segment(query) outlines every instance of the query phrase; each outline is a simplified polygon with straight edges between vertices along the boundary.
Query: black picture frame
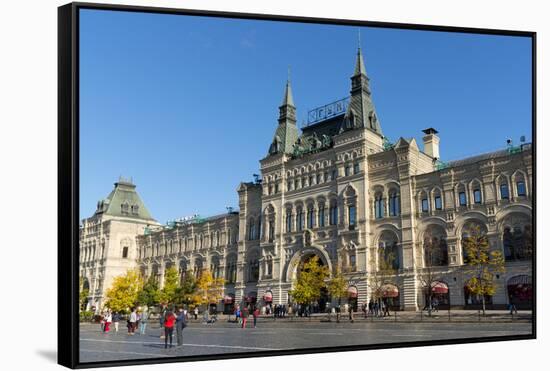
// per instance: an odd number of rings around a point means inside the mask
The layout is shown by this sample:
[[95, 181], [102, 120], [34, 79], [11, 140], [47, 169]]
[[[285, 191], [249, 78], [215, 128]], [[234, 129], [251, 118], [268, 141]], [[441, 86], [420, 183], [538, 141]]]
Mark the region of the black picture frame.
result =
[[[139, 6], [99, 4], [74, 2], [58, 8], [58, 363], [69, 368], [83, 368], [196, 361], [331, 352], [470, 343], [536, 339], [537, 295], [533, 296], [532, 334], [507, 336], [473, 338], [354, 346], [301, 349], [179, 357], [80, 363], [79, 358], [79, 312], [78, 308], [79, 252], [79, 53], [79, 10], [88, 9], [180, 15], [194, 15], [214, 17], [308, 23], [405, 29], [495, 35], [521, 36], [530, 38], [532, 42], [532, 112], [533, 190], [532, 194], [533, 210], [533, 233], [537, 236], [536, 205], [536, 145], [536, 32], [413, 24], [289, 16], [166, 8]], [[533, 289], [536, 294], [536, 239], [535, 237], [532, 265]]]

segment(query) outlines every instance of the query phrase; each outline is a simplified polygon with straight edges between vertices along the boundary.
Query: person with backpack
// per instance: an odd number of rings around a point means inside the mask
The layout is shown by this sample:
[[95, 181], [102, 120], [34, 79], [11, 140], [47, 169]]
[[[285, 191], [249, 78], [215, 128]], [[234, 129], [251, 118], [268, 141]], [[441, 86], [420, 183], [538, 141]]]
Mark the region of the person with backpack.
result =
[[171, 310], [167, 310], [165, 313], [164, 317], [165, 343], [165, 349], [168, 348], [168, 338], [170, 342], [170, 348], [172, 348], [173, 339], [173, 335], [174, 325], [176, 320], [176, 316], [174, 314]]
[[105, 323], [104, 332], [107, 333], [110, 331], [110, 326], [112, 322], [112, 316], [110, 310], [108, 310], [105, 317]]
[[148, 320], [149, 314], [148, 316], [148, 312], [145, 308], [141, 315], [141, 318], [139, 324], [139, 331], [140, 335], [145, 335], [145, 332]]
[[184, 308], [179, 308], [178, 314], [176, 318], [176, 330], [177, 346], [183, 346], [183, 330], [186, 326], [186, 314], [183, 309]]

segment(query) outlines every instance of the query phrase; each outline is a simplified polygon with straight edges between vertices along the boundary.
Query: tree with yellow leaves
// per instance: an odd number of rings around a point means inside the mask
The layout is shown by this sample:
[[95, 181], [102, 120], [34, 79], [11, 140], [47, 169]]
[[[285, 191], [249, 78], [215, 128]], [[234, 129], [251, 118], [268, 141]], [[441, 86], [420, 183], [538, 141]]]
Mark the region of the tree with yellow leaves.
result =
[[298, 270], [297, 278], [293, 283], [293, 288], [289, 293], [296, 302], [303, 305], [312, 303], [314, 301], [320, 299], [322, 288], [326, 287], [325, 279], [329, 277], [328, 267], [320, 264], [318, 256], [314, 256], [304, 263], [302, 268]]
[[114, 311], [122, 312], [126, 312], [136, 305], [138, 299], [138, 295], [143, 286], [143, 281], [138, 271], [134, 270], [128, 270], [125, 274], [115, 277], [111, 286], [106, 293], [106, 306]]
[[495, 275], [505, 271], [504, 258], [501, 252], [497, 250], [491, 251], [490, 245], [486, 234], [482, 232], [478, 225], [474, 225], [469, 228], [468, 237], [463, 238], [463, 247], [466, 254], [465, 258], [467, 266], [465, 272], [471, 276], [467, 281], [466, 285], [470, 292], [481, 297], [483, 315], [485, 315], [485, 296], [490, 296], [494, 295], [496, 288], [495, 279]]
[[212, 304], [216, 304], [222, 299], [223, 295], [224, 279], [222, 278], [215, 278], [209, 270], [203, 270], [200, 275], [195, 284], [195, 292], [191, 297], [191, 301], [194, 305], [199, 306]]

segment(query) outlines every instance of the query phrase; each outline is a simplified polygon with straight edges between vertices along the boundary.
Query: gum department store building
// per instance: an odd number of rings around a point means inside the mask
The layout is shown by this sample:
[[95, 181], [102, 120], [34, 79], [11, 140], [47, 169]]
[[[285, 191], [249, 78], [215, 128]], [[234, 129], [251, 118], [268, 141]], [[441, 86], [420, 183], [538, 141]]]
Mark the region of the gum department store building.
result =
[[[340, 266], [348, 282], [348, 302], [354, 306], [368, 301], [373, 296], [373, 279], [384, 282], [385, 277], [377, 277], [382, 257], [389, 257], [396, 273], [381, 288], [382, 295], [390, 298], [396, 309], [415, 310], [423, 307], [426, 300], [421, 277], [430, 264], [437, 278], [431, 285], [442, 306], [470, 307], [480, 303], [465, 287], [463, 242], [471, 225], [477, 225], [487, 236], [492, 248], [502, 251], [506, 259], [506, 272], [497, 276], [497, 292], [486, 300], [495, 307], [502, 307], [511, 301], [528, 308], [532, 299], [532, 150], [529, 144], [446, 163], [439, 162], [439, 138], [434, 128], [425, 129], [422, 149], [414, 139], [401, 138], [391, 145], [384, 137], [372, 98], [360, 48], [351, 82], [350, 98], [309, 111], [308, 124], [299, 133], [290, 82], [287, 83], [273, 140], [266, 157], [260, 160], [261, 181], [242, 183], [238, 186], [239, 210], [211, 217], [180, 220], [162, 226], [150, 216], [131, 181], [120, 180], [107, 198], [99, 202], [95, 215], [82, 221], [80, 241], [81, 251], [80, 269], [85, 287], [90, 289], [89, 306], [101, 307], [103, 298], [114, 277], [136, 267], [145, 276], [154, 275], [162, 286], [164, 271], [171, 266], [178, 267], [182, 277], [188, 270], [197, 276], [205, 268], [226, 279], [225, 296], [217, 306], [228, 310], [238, 303], [254, 302], [260, 305], [289, 304], [292, 300], [288, 293], [302, 263], [314, 255], [333, 272]], [[428, 259], [424, 245], [428, 240], [440, 247]], [[323, 310], [330, 301], [328, 294], [323, 292], [316, 308]]]

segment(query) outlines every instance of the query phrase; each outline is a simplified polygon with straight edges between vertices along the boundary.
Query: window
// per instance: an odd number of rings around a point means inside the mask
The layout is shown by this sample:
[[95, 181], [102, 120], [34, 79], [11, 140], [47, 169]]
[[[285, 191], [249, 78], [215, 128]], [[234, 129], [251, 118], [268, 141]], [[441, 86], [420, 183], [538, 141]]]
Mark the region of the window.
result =
[[273, 263], [271, 257], [268, 257], [266, 265], [266, 271], [267, 276], [271, 276], [272, 274], [273, 267]]
[[308, 185], [311, 186], [313, 185], [313, 176], [309, 176], [308, 181]]
[[335, 225], [337, 224], [338, 214], [338, 209], [336, 205], [332, 205], [329, 212], [329, 224], [331, 225]]
[[437, 210], [442, 210], [442, 200], [440, 195], [438, 195], [434, 198], [435, 208]]
[[297, 178], [294, 183], [294, 189], [299, 189], [299, 181]]
[[274, 188], [274, 192], [277, 193], [279, 192], [279, 185], [278, 184], [279, 183], [275, 184]]
[[272, 185], [269, 185], [268, 190], [268, 195], [271, 195], [273, 193], [273, 189]]
[[482, 200], [481, 199], [481, 193], [480, 189], [476, 189], [473, 191], [474, 201], [477, 204], [481, 204]]
[[269, 232], [268, 237], [269, 235], [269, 242], [273, 242], [274, 238], [275, 227], [274, 224], [275, 224], [274, 221], [269, 221], [269, 229], [268, 227]]
[[509, 193], [508, 184], [506, 183], [502, 183], [500, 186], [500, 191], [501, 199], [509, 199]]
[[380, 194], [376, 196], [375, 203], [375, 218], [379, 219], [384, 217], [384, 212], [385, 204], [381, 194], [380, 196]]
[[353, 170], [354, 169], [353, 173], [354, 171], [354, 174], [358, 174], [360, 171], [360, 167], [359, 163], [355, 163], [354, 166]]
[[286, 217], [286, 231], [287, 233], [292, 231], [292, 216], [291, 212], [287, 212]]
[[128, 258], [128, 248], [126, 245], [124, 248], [123, 246], [122, 254], [122, 258]]
[[429, 208], [428, 198], [427, 200], [427, 198], [423, 198], [421, 202], [422, 206], [422, 212], [428, 212]]
[[127, 215], [129, 212], [129, 205], [125, 203], [121, 204], [121, 213], [125, 215]]
[[133, 205], [131, 208], [132, 214], [134, 215], [138, 215], [139, 213], [139, 206], [137, 205]]
[[292, 182], [291, 181], [287, 181], [287, 191], [290, 191], [292, 186]]
[[465, 192], [459, 192], [459, 205], [461, 206], [465, 206], [467, 205], [466, 194]]
[[517, 191], [517, 195], [520, 196], [526, 196], [526, 189], [525, 184], [523, 181], [519, 181], [516, 183]]
[[254, 220], [251, 219], [249, 223], [249, 240], [253, 240], [256, 239], [255, 229]]
[[321, 174], [317, 174], [316, 179], [316, 184], [320, 184], [321, 182]]
[[354, 253], [351, 253], [350, 258], [350, 265], [351, 271], [356, 271], [356, 257]]
[[297, 214], [297, 229], [298, 231], [302, 231], [303, 230], [303, 226], [304, 220], [303, 211], [301, 210], [299, 210]]
[[333, 169], [331, 173], [331, 180], [336, 180], [337, 176], [337, 170], [335, 169]]
[[399, 195], [395, 192], [394, 192], [390, 194], [389, 199], [389, 215], [392, 216], [396, 216], [400, 215], [400, 199]]
[[346, 165], [344, 169], [344, 172], [345, 176], [349, 176], [350, 174], [350, 166], [348, 165]]
[[314, 220], [314, 215], [315, 217], [314, 211], [312, 207], [310, 207], [307, 212], [307, 228], [313, 228]]
[[351, 227], [355, 227], [356, 223], [356, 206], [354, 205], [350, 205], [348, 209], [349, 213], [349, 226]]
[[325, 209], [323, 204], [322, 206], [320, 206], [318, 213], [318, 226], [320, 227], [324, 227], [325, 225]]
[[328, 172], [325, 172], [324, 175], [323, 180], [324, 178], [324, 182], [330, 181], [329, 180]]

